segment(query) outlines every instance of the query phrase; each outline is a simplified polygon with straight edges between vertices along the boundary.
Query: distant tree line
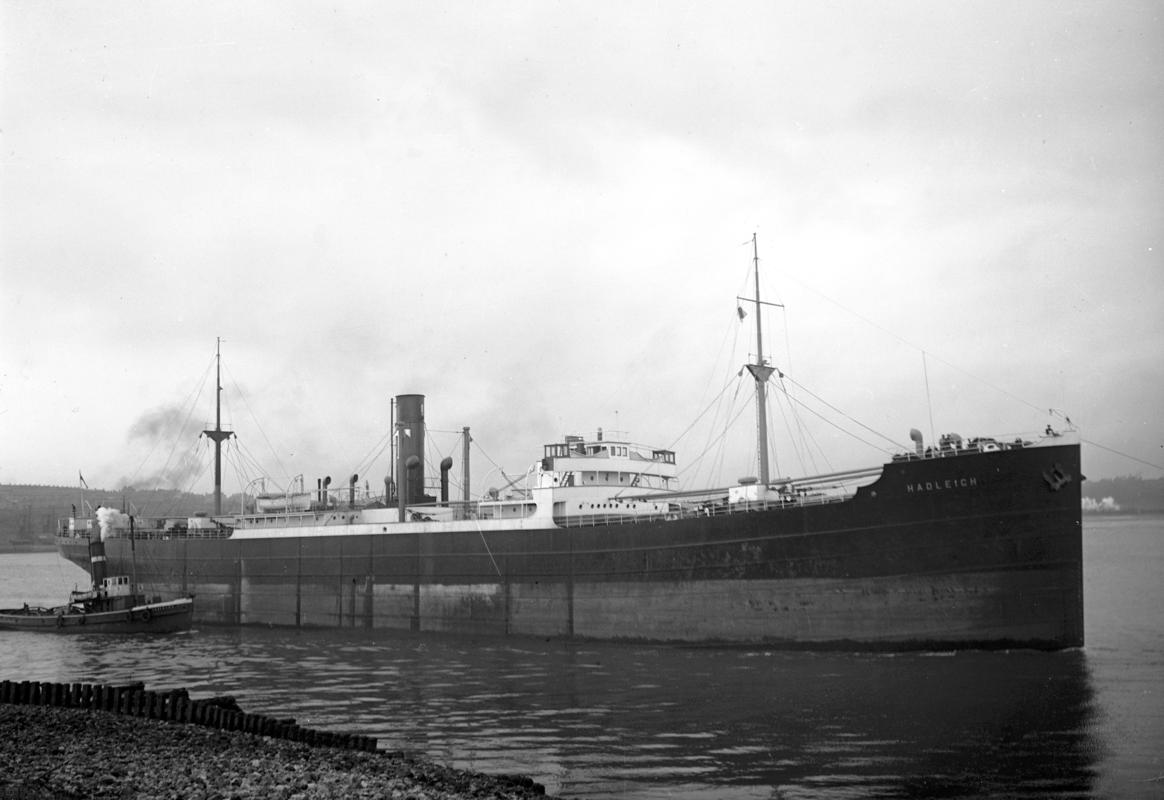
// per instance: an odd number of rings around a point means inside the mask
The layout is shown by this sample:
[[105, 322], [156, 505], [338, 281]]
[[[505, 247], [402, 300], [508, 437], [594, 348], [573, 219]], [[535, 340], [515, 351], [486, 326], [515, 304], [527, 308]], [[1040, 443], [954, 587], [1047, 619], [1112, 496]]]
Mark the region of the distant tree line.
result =
[[[193, 494], [171, 489], [143, 490], [128, 488], [118, 491], [100, 490], [82, 490], [76, 487], [0, 484], [0, 544], [30, 540], [50, 544], [60, 521], [66, 522], [71, 515], [88, 516], [99, 506], [114, 507], [139, 516], [154, 517], [189, 515], [214, 512], [213, 494]], [[240, 496], [236, 494], [223, 500], [224, 512], [239, 510]]]

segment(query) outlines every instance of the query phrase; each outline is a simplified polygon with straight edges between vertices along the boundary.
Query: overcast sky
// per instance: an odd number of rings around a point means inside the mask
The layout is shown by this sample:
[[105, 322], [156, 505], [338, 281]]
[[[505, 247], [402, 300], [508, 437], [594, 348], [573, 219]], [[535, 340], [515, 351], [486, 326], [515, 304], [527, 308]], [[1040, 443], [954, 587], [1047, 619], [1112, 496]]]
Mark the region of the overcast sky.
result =
[[460, 457], [452, 430], [473, 429], [475, 490], [523, 472], [547, 442], [601, 428], [676, 451], [688, 485], [755, 474], [753, 389], [737, 372], [755, 354], [754, 309], [740, 322], [736, 296], [751, 294], [752, 234], [758, 235], [763, 300], [766, 354], [787, 376], [771, 393], [778, 475], [878, 464], [910, 433], [1012, 436], [1075, 423], [1084, 441], [1084, 474], [1160, 476], [1164, 455], [1164, 28], [1158, 3], [1089, 2], [847, 3], [81, 3], [1, 1], [0, 6], [0, 482], [74, 485], [81, 471], [90, 486], [209, 486], [209, 472], [178, 474], [214, 411], [211, 382], [196, 394], [223, 338], [225, 422], [278, 482], [297, 473], [382, 479], [387, 461], [368, 465], [389, 426], [389, 400], [398, 393], [425, 393], [433, 449]]

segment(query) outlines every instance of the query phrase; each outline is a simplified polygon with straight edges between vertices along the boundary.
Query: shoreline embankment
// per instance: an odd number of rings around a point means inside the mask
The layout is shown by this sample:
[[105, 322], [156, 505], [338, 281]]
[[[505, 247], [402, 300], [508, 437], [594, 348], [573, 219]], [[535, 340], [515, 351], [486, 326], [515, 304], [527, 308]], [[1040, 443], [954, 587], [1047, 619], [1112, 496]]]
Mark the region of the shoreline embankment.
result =
[[372, 737], [304, 728], [291, 719], [244, 712], [232, 697], [191, 698], [186, 690], [148, 691], [140, 683], [121, 686], [0, 681], [0, 762], [9, 766], [0, 778], [0, 800], [64, 800], [70, 798], [198, 798], [205, 800], [352, 798], [405, 798], [451, 800], [490, 798], [521, 800], [545, 797], [544, 787], [523, 776], [496, 776], [457, 770], [397, 751], [380, 750]]

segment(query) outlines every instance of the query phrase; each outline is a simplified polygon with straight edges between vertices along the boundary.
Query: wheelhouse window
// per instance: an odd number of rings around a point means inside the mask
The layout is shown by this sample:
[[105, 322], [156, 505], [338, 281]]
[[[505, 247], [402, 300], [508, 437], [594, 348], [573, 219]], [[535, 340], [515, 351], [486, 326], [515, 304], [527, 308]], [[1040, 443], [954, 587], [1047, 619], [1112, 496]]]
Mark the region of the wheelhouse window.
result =
[[652, 459], [656, 461], [660, 461], [664, 463], [671, 464], [675, 464], [675, 454], [673, 451], [665, 450], [654, 450], [652, 453]]

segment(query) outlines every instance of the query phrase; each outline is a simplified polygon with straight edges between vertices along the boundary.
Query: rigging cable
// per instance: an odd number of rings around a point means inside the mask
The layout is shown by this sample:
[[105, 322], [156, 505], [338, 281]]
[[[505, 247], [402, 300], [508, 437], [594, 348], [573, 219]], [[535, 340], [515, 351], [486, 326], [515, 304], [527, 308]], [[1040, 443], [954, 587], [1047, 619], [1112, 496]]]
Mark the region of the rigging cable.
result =
[[1159, 470], [1164, 470], [1164, 466], [1147, 461], [1112, 448], [1087, 439], [1080, 439], [1087, 444], [1126, 458], [1144, 465], [1152, 467]]
[[712, 408], [721, 398], [726, 391], [734, 383], [730, 377], [719, 392], [704, 409], [673, 442], [666, 448], [673, 451], [679, 443]]
[[[871, 326], [908, 346], [922, 352], [924, 365], [928, 356], [934, 358], [946, 366], [992, 389], [1002, 395], [1041, 414], [1046, 410], [1044, 406], [1039, 406], [1005, 389], [982, 377], [924, 349], [911, 341], [888, 329], [799, 279], [794, 275], [790, 275], [791, 279], [818, 296]], [[1156, 469], [1164, 470], [1164, 466], [1148, 461], [1088, 439], [1080, 437], [1080, 441], [1086, 444]], [[933, 425], [931, 408], [931, 438], [936, 433]], [[1051, 408], [1051, 414], [1065, 416]], [[928, 397], [928, 371], [927, 373], [927, 401]]]
[[[169, 464], [186, 429], [203, 390], [211, 368], [214, 363], [212, 358], [195, 389], [187, 398], [189, 405], [186, 415], [171, 443], [171, 448], [166, 460], [157, 474], [159, 480], [167, 471]], [[160, 437], [154, 443], [149, 452], [130, 478], [130, 484], [134, 481], [161, 441]], [[185, 402], [178, 409], [186, 408]], [[154, 489], [158, 488], [155, 482]]]
[[[922, 347], [871, 320], [799, 279], [794, 276], [789, 276], [797, 283], [846, 312], [910, 347], [923, 353], [927, 352]], [[940, 357], [931, 353], [927, 354], [949, 367], [987, 386], [1021, 404], [1042, 413], [1044, 408], [1019, 397], [981, 377], [962, 368]]]
[[271, 443], [248, 401], [228, 367], [224, 367], [236, 392], [246, 408], [251, 418], [271, 452], [279, 469], [282, 474], [289, 474], [289, 471], [283, 466], [277, 452]]
[[[721, 478], [723, 459], [725, 455], [725, 447], [721, 445], [731, 426], [747, 405], [742, 406], [740, 412], [732, 413], [738, 401], [742, 384], [740, 373], [736, 373], [733, 383], [735, 391], [727, 405], [727, 412], [723, 411], [725, 403], [722, 397], [716, 405], [716, 412], [708, 426], [704, 447], [691, 463], [692, 467], [703, 467], [703, 459], [717, 444], [721, 444], [720, 450], [707, 461], [707, 476], [704, 482], [710, 484], [719, 482]], [[723, 429], [717, 436], [715, 432], [720, 430], [719, 418], [723, 414]], [[699, 474], [698, 470], [694, 475], [698, 479]], [[700, 483], [696, 479], [693, 483]], [[679, 474], [687, 470], [683, 469]]]
[[[725, 352], [725, 347], [728, 337], [728, 332], [732, 332], [732, 343], [728, 353], [735, 353], [738, 343], [741, 320], [733, 319], [728, 324], [717, 351], [715, 357], [712, 361], [713, 366], [707, 380], [703, 382], [704, 387], [709, 387], [713, 385], [712, 379], [714, 378], [715, 365], [721, 363], [721, 355]], [[720, 392], [721, 395], [731, 383], [733, 375], [733, 369], [729, 366], [724, 382], [724, 387]], [[723, 363], [730, 363], [730, 359], [723, 359]], [[682, 433], [676, 443], [683, 437]], [[670, 449], [675, 449], [673, 445]], [[713, 398], [712, 403], [716, 402]]]
[[471, 442], [481, 454], [495, 469], [504, 474], [504, 469], [491, 458], [477, 442], [476, 438], [473, 438]]
[[[506, 473], [504, 468], [500, 465], [480, 446], [475, 437], [473, 437], [470, 442], [476, 449], [493, 467], [501, 476], [505, 479], [506, 483], [502, 490], [507, 489], [517, 481], [521, 479], [524, 475], [511, 479]], [[484, 497], [484, 491], [478, 495]], [[492, 474], [492, 469], [486, 476]]]
[[[792, 394], [788, 394], [790, 401], [790, 407], [797, 423], [797, 427], [803, 447], [814, 472], [819, 471], [813, 452], [813, 448], [819, 454], [825, 465], [827, 471], [833, 471], [833, 467], [825, 449], [819, 443], [816, 439], [811, 428], [804, 424], [796, 407], [799, 403]], [[782, 390], [787, 391], [783, 384], [784, 375], [780, 373], [781, 386]]]
[[928, 376], [928, 368], [926, 356], [926, 352], [923, 348], [921, 352], [923, 365], [923, 371], [925, 382], [927, 402], [931, 432], [931, 441], [937, 441], [933, 419], [933, 409]]
[[[738, 411], [728, 419], [721, 433], [712, 440], [708, 442], [703, 451], [690, 461], [690, 466], [680, 470], [678, 475], [682, 475], [690, 469], [697, 467], [710, 450], [716, 445], [720, 445], [720, 453], [718, 471], [722, 472], [722, 463], [723, 443], [728, 432], [742, 413], [749, 408], [749, 403], [741, 403]], [[709, 467], [708, 483], [713, 476], [717, 474], [717, 465], [714, 459]], [[739, 389], [743, 381], [737, 381], [737, 392], [733, 400], [738, 399]]]
[[[451, 457], [451, 453], [445, 453], [437, 445], [435, 439], [437, 437], [430, 435], [439, 432], [425, 426], [426, 431], [425, 442], [429, 464], [440, 464], [446, 456]], [[449, 482], [450, 488], [460, 489], [462, 484], [451, 475], [455, 473], [450, 473]]]
[[[249, 484], [245, 479], [245, 472], [242, 468], [242, 463], [238, 449], [229, 450], [224, 455], [228, 464], [233, 470], [235, 478], [239, 485], [244, 488], [240, 491], [240, 494], [245, 494], [245, 487]], [[222, 498], [224, 502], [230, 499], [232, 495], [224, 494]]]
[[[900, 443], [859, 421], [821, 398], [789, 376], [785, 375], [783, 377], [816, 400], [865, 430], [883, 439], [891, 444], [896, 448], [900, 450], [906, 450], [910, 449]], [[811, 411], [809, 407], [798, 400], [794, 401]], [[875, 447], [884, 452], [890, 452], [881, 447]]]
[[380, 457], [388, 446], [392, 438], [392, 432], [388, 430], [369, 450], [357, 464], [352, 472], [356, 474], [366, 474], [370, 473]]
[[[772, 457], [776, 476], [781, 474], [779, 462], [779, 452], [775, 440], [775, 432], [774, 427], [768, 429], [768, 436], [770, 441], [767, 443]], [[764, 411], [771, 420], [770, 408], [774, 402], [772, 396], [766, 395], [767, 407]], [[779, 405], [779, 399], [774, 400]]]
[[789, 392], [783, 381], [784, 373], [778, 370], [776, 374], [780, 380], [779, 389], [788, 402], [789, 411], [795, 424], [795, 430], [790, 426], [788, 426], [791, 439], [800, 459], [802, 469], [807, 473], [817, 472], [814, 456], [806, 435], [806, 426], [798, 412], [795, 398]]
[[[810, 413], [843, 433], [872, 448], [887, 454], [892, 455], [894, 451], [885, 448], [872, 443], [843, 428], [839, 425], [821, 414], [801, 401], [794, 400]], [[879, 436], [885, 437], [874, 430], [838, 411], [841, 414], [851, 421]], [[904, 449], [900, 445], [898, 449]]]
[[[789, 440], [802, 472], [806, 474], [810, 472], [808, 468], [808, 461], [805, 457], [806, 454], [801, 451], [796, 434], [789, 422], [788, 416], [785, 412], [783, 404], [778, 401], [776, 406], [780, 411], [785, 428], [789, 433]], [[799, 426], [800, 422], [796, 415], [792, 400], [787, 395], [787, 389], [782, 382], [779, 386], [780, 391], [777, 396], [783, 395], [791, 413]]]
[[185, 488], [179, 488], [180, 491], [186, 494], [192, 494], [194, 486], [206, 473], [210, 465], [210, 460], [202, 461], [203, 460], [189, 457], [194, 456], [194, 451], [189, 451], [188, 456], [183, 462], [193, 460], [200, 469], [190, 472], [191, 477], [188, 480]]
[[[228, 446], [227, 455], [229, 462], [235, 471], [236, 478], [239, 482], [240, 494], [245, 495], [246, 488], [250, 486], [253, 481], [265, 476], [265, 472], [262, 468], [245, 449], [236, 437], [231, 440], [235, 443], [233, 447]], [[251, 477], [248, 467], [256, 469], [258, 474], [255, 478]]]
[[[426, 428], [427, 434], [440, 434], [455, 437], [450, 448], [457, 448], [463, 440], [464, 433], [464, 429], [458, 430], [450, 430]], [[463, 483], [460, 477], [462, 471], [458, 471], [450, 474], [450, 487], [455, 488], [459, 490], [463, 490]], [[447, 455], [451, 457], [455, 454], [455, 449], [441, 456]], [[439, 454], [441, 449], [434, 447]], [[426, 436], [426, 441], [430, 438]], [[457, 476], [455, 479], [453, 475]]]

